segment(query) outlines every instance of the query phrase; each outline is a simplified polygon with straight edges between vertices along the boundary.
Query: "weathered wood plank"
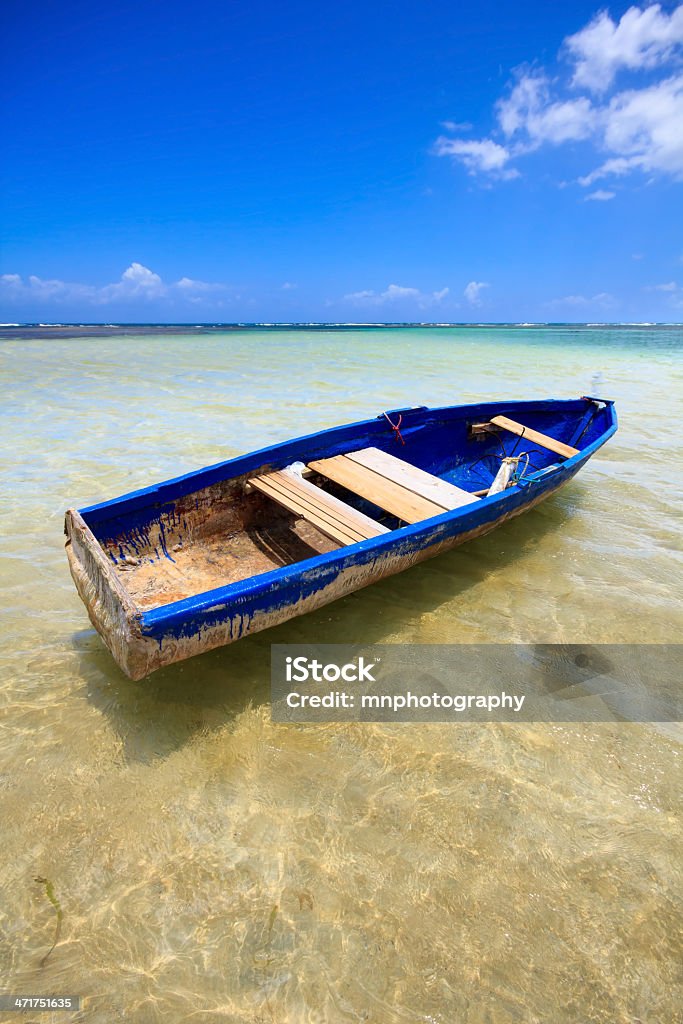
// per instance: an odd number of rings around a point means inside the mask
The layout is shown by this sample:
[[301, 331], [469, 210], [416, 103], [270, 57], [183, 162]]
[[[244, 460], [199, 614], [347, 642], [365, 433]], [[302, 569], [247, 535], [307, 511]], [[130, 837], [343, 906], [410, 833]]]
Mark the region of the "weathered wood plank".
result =
[[352, 544], [388, 532], [387, 528], [361, 513], [307, 481], [294, 474], [280, 471], [249, 479], [249, 485], [291, 511], [305, 518], [329, 537], [343, 545]]
[[441, 505], [414, 493], [403, 486], [358, 463], [344, 454], [330, 458], [313, 461], [308, 466], [326, 477], [338, 483], [383, 509], [397, 516], [405, 522], [413, 523], [442, 514], [446, 511]]
[[306, 519], [328, 537], [343, 546], [355, 543], [361, 538], [354, 531], [346, 530], [339, 522], [321, 514], [292, 494], [279, 489], [266, 479], [254, 481], [253, 486], [267, 497], [279, 504], [294, 514]]
[[277, 478], [273, 480], [264, 481], [265, 486], [272, 488], [285, 507], [294, 503], [300, 508], [305, 518], [321, 520], [335, 526], [341, 533], [347, 535], [346, 543], [354, 543], [361, 539], [365, 539], [366, 529], [360, 529], [333, 506], [327, 506], [312, 496], [307, 495], [302, 489], [290, 486]]
[[366, 539], [370, 536], [377, 536], [390, 532], [388, 528], [307, 480], [300, 477], [295, 473], [284, 470], [277, 479], [303, 496], [307, 496], [313, 503], [336, 518], [352, 527]]
[[498, 415], [491, 418], [492, 423], [512, 433], [541, 446], [559, 455], [569, 458], [577, 454], [579, 450], [569, 445], [555, 439], [541, 432], [525, 426], [502, 415]]
[[373, 447], [369, 447], [358, 451], [347, 453], [347, 457], [386, 478], [405, 487], [410, 491], [438, 505], [445, 511], [452, 510], [478, 500], [477, 496], [416, 467], [390, 454]]

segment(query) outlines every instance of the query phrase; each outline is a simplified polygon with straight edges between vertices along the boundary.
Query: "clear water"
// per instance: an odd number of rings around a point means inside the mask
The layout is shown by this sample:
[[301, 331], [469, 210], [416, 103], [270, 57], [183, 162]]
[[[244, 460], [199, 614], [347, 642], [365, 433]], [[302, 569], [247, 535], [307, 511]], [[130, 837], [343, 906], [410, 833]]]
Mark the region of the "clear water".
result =
[[[80, 993], [87, 997], [81, 1014], [53, 1019], [314, 1024], [345, 1022], [673, 1022], [683, 1004], [679, 966], [681, 729], [670, 725], [273, 725], [269, 707], [269, 649], [272, 642], [676, 641], [681, 635], [681, 328], [559, 328], [157, 333], [32, 337], [30, 332], [3, 332], [0, 355], [3, 474], [0, 735], [0, 986], [9, 992]], [[122, 676], [91, 626], [69, 578], [62, 538], [62, 513], [278, 440], [405, 405], [584, 394], [597, 388], [617, 401], [621, 430], [574, 482], [539, 508], [480, 540], [284, 626], [133, 683]], [[58, 916], [36, 876], [50, 879], [63, 914], [59, 943], [48, 957]]]

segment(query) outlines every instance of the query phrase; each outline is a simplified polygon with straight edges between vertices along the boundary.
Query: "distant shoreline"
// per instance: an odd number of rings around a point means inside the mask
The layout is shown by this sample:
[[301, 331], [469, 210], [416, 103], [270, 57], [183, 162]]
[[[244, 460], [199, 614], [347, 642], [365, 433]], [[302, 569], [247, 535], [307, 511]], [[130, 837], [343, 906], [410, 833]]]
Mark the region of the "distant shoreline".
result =
[[22, 338], [69, 337], [91, 336], [99, 337], [124, 336], [128, 334], [194, 334], [199, 335], [226, 332], [257, 332], [328, 331], [434, 330], [445, 329], [458, 330], [499, 329], [533, 331], [576, 330], [621, 330], [625, 331], [681, 329], [683, 324], [670, 322], [630, 322], [626, 323], [568, 322], [525, 323], [513, 322], [382, 322], [367, 323], [347, 322], [240, 322], [220, 323], [216, 322], [198, 323], [30, 323], [0, 323], [0, 339], [14, 337]]

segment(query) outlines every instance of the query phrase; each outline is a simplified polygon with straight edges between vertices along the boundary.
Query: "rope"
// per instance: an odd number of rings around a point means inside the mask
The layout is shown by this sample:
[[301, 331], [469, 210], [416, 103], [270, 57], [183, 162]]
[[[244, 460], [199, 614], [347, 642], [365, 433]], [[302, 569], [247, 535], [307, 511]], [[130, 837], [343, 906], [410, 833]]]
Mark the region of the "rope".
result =
[[511, 453], [510, 451], [510, 456], [514, 456], [516, 450], [523, 439], [526, 432], [526, 426], [522, 426], [522, 432], [517, 437], [514, 444]]
[[390, 425], [392, 429], [395, 433], [395, 439], [405, 446], [405, 441], [400, 431], [400, 427], [402, 422], [402, 415], [399, 412], [398, 421], [395, 425], [385, 411], [383, 414], [385, 418]]

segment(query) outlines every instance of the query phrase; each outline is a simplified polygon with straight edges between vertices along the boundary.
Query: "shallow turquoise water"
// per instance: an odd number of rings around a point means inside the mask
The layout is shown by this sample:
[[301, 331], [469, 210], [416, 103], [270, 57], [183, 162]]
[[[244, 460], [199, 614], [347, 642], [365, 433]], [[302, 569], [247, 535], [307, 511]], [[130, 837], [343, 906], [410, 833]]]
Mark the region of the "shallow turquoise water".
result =
[[[342, 641], [665, 642], [680, 637], [680, 555], [682, 330], [654, 328], [416, 328], [397, 331], [258, 332], [61, 338], [4, 337], [0, 347], [3, 456], [0, 788], [5, 835], [0, 881], [0, 971], [9, 990], [79, 992], [89, 997], [79, 1019], [105, 1022], [125, 1010], [136, 1021], [493, 1021], [671, 1021], [679, 1004], [675, 902], [680, 893], [680, 733], [677, 727], [638, 725], [377, 725], [277, 726], [268, 717], [270, 642]], [[61, 533], [63, 512], [286, 438], [400, 406], [591, 393], [596, 389], [617, 401], [621, 430], [569, 487], [534, 511], [481, 540], [277, 629], [131, 684], [118, 671], [90, 624], [69, 578]], [[50, 878], [65, 914], [60, 943], [41, 968], [55, 932], [55, 914], [35, 876]]]

